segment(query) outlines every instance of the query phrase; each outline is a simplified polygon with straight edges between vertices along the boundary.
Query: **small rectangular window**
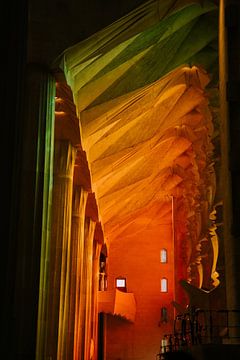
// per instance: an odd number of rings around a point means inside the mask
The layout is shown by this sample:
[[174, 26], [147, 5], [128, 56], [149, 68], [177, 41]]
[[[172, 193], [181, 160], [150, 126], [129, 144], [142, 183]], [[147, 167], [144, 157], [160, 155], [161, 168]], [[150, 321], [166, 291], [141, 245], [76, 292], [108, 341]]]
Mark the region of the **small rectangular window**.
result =
[[126, 283], [126, 278], [122, 277], [118, 277], [117, 279], [116, 277], [116, 288], [121, 291], [126, 292], [127, 292]]
[[161, 248], [160, 255], [160, 262], [163, 263], [167, 263], [167, 251], [164, 247], [162, 250]]
[[162, 278], [161, 281], [161, 292], [167, 292], [168, 290], [168, 282], [166, 278]]
[[126, 287], [126, 279], [121, 279], [117, 278], [116, 281], [116, 287], [118, 287], [122, 288]]

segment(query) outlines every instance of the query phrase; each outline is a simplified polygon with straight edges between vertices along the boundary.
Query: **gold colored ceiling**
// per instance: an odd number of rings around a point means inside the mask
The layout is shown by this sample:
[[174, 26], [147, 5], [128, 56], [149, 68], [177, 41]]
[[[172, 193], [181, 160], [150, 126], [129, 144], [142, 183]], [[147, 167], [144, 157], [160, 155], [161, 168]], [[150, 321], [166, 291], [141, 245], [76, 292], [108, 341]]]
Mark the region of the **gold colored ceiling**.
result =
[[[149, 228], [157, 236], [159, 227], [164, 223], [172, 223], [172, 198], [175, 203], [175, 225], [176, 233], [182, 234], [186, 245], [184, 249], [185, 266], [191, 276], [192, 263], [198, 268], [199, 276], [198, 286], [202, 284], [201, 261], [201, 247], [206, 238], [211, 242], [209, 231], [211, 224], [209, 216], [213, 209], [216, 185], [213, 157], [212, 139], [214, 131], [212, 114], [208, 96], [210, 81], [216, 80], [218, 55], [216, 46], [218, 33], [217, 24], [217, 7], [213, 2], [196, 0], [150, 0], [121, 19], [82, 42], [65, 51], [54, 65], [62, 70], [71, 89], [79, 122], [74, 118], [74, 126], [80, 126], [80, 145], [86, 154], [86, 159], [89, 167], [92, 189], [95, 195], [106, 242], [118, 241], [123, 236], [135, 241], [139, 235]], [[215, 271], [218, 248], [216, 240], [214, 247], [212, 275]]]
[[[111, 241], [122, 233], [134, 237], [134, 228], [140, 231], [150, 224], [157, 227], [161, 225], [161, 210], [164, 203], [169, 201], [170, 197], [183, 198], [188, 194], [191, 205], [187, 199], [188, 216], [198, 208], [202, 201], [210, 201], [205, 187], [210, 186], [213, 197], [215, 184], [214, 173], [210, 172], [211, 157], [212, 149], [211, 138], [213, 130], [211, 113], [208, 107], [208, 99], [204, 90], [208, 82], [208, 76], [204, 71], [197, 68], [184, 67], [175, 70], [151, 85], [103, 104], [84, 111], [80, 115], [83, 148], [86, 152], [91, 174], [92, 184], [97, 200], [105, 234]], [[198, 225], [198, 233], [202, 227]]]

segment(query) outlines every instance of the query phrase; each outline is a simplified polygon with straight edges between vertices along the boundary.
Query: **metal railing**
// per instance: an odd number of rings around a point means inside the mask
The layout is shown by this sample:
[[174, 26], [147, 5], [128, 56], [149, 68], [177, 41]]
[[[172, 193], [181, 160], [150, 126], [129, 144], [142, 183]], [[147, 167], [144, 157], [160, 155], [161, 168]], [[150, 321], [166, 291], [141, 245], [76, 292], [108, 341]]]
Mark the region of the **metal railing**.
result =
[[205, 344], [220, 344], [224, 342], [231, 341], [231, 343], [240, 343], [240, 310], [209, 310], [196, 309], [196, 310], [187, 312], [179, 315], [174, 319], [173, 333], [169, 334], [165, 334], [161, 341], [160, 352], [156, 355], [156, 359], [164, 359], [164, 355], [168, 352], [187, 351], [194, 345]]

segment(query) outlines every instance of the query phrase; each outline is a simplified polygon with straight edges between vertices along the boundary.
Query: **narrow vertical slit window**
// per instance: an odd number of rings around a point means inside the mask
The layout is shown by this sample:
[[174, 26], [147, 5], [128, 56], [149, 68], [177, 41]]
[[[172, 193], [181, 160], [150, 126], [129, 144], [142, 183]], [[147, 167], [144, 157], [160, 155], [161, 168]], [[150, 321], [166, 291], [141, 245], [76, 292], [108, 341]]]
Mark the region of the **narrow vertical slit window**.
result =
[[160, 252], [160, 262], [163, 263], [167, 263], [167, 250], [164, 248], [162, 248]]
[[167, 278], [162, 278], [161, 281], [161, 292], [167, 292], [168, 290], [168, 282]]
[[99, 291], [106, 291], [107, 289], [107, 282], [106, 265], [106, 256], [102, 253], [100, 254], [99, 267]]

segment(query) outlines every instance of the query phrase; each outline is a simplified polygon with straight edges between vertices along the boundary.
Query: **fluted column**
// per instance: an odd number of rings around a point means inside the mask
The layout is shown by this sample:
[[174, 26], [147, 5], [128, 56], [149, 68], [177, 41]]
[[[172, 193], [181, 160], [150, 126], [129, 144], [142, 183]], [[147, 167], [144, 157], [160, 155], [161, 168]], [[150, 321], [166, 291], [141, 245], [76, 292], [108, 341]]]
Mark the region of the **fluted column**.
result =
[[88, 216], [85, 220], [84, 250], [83, 269], [83, 274], [81, 287], [80, 292], [80, 320], [78, 326], [78, 349], [79, 353], [73, 358], [79, 360], [88, 360], [90, 355], [91, 330], [92, 324], [91, 325], [92, 307], [92, 280], [93, 258], [93, 243], [95, 227], [96, 223], [90, 218]]
[[77, 333], [78, 325], [80, 320], [79, 316], [80, 308], [80, 293], [82, 276], [83, 262], [84, 240], [84, 233], [85, 211], [88, 193], [81, 186], [75, 185], [73, 189], [72, 214], [71, 243], [70, 268], [70, 299], [69, 306], [68, 327], [67, 340], [66, 359], [72, 360], [74, 355], [74, 343], [76, 343], [76, 348], [78, 349], [77, 337]]
[[68, 141], [55, 141], [54, 171], [53, 203], [52, 222], [52, 231], [50, 251], [50, 285], [48, 310], [47, 331], [47, 356], [53, 359], [63, 359], [62, 355], [66, 338], [66, 328], [65, 324], [69, 300], [69, 263], [71, 235], [72, 201], [73, 174], [76, 151]]
[[92, 338], [94, 342], [93, 355], [92, 359], [97, 360], [98, 352], [97, 354], [98, 333], [98, 299], [99, 275], [99, 261], [101, 248], [101, 244], [95, 240], [94, 244], [93, 265], [93, 287], [92, 291], [93, 295], [92, 302], [92, 307], [93, 311], [92, 318], [92, 322], [93, 326], [92, 331]]
[[47, 288], [47, 266], [46, 255], [49, 242], [52, 189], [53, 171], [54, 108], [55, 82], [49, 70], [38, 64], [29, 64], [27, 70], [26, 86], [25, 117], [22, 127], [22, 151], [18, 156], [21, 161], [18, 165], [21, 170], [21, 183], [17, 190], [19, 195], [19, 214], [17, 218], [18, 229], [16, 235], [19, 243], [15, 248], [18, 253], [18, 259], [14, 265], [16, 269], [15, 289], [14, 293], [15, 299], [14, 320], [17, 324], [17, 332], [13, 335], [15, 349], [12, 358], [35, 358], [36, 352], [41, 351], [44, 343], [43, 334], [45, 327], [46, 312], [45, 303]]
[[72, 205], [71, 237], [70, 237], [67, 248], [67, 255], [65, 283], [65, 291], [63, 301], [63, 309], [62, 330], [61, 343], [59, 340], [58, 353], [58, 359], [73, 360], [74, 331], [75, 314], [76, 292], [78, 292], [81, 287], [81, 281], [83, 261], [82, 257], [83, 249], [84, 229], [85, 210], [88, 193], [79, 186], [74, 186], [73, 190]]
[[[36, 100], [41, 106], [39, 113], [44, 121], [44, 124], [39, 124], [38, 129], [39, 133], [38, 138], [38, 160], [42, 163], [41, 167], [37, 166], [38, 172], [38, 176], [42, 177], [42, 181], [43, 191], [36, 190], [36, 194], [41, 195], [42, 211], [41, 246], [40, 271], [39, 284], [38, 315], [36, 345], [36, 360], [41, 360], [44, 356], [44, 352], [46, 341], [46, 336], [47, 306], [49, 287], [49, 255], [51, 236], [51, 223], [52, 201], [53, 177], [54, 144], [54, 107], [55, 81], [51, 75], [38, 71], [38, 75], [36, 80], [38, 84], [42, 84], [42, 89], [40, 90], [41, 100], [37, 99]], [[35, 184], [42, 184], [38, 180]], [[33, 96], [31, 96], [31, 102], [33, 102]], [[29, 148], [26, 151], [31, 152]], [[44, 155], [40, 154], [44, 151]], [[38, 80], [40, 76], [41, 81]]]
[[94, 235], [95, 227], [96, 223], [90, 219], [87, 218], [85, 224], [85, 250], [86, 254], [85, 259], [85, 268], [86, 270], [84, 274], [86, 289], [86, 301], [85, 324], [85, 331], [84, 354], [84, 360], [90, 359], [91, 344], [92, 326], [93, 326], [92, 321], [93, 310], [92, 306], [93, 296], [93, 257], [94, 239]]

